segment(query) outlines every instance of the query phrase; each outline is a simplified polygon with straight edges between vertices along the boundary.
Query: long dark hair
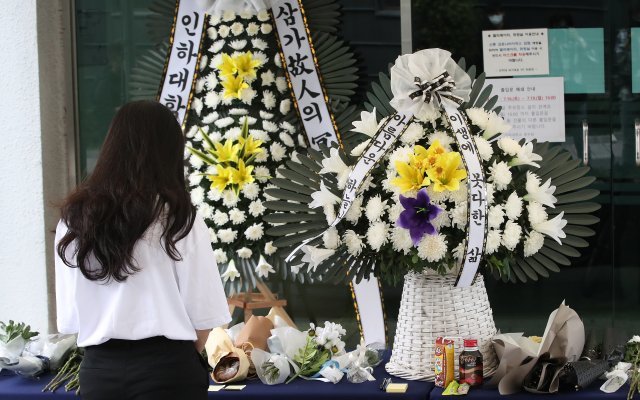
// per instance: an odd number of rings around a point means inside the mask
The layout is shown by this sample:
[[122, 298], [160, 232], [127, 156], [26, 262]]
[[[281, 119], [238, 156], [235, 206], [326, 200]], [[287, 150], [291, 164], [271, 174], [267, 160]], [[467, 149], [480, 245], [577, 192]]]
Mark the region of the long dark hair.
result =
[[[176, 243], [187, 235], [193, 226], [195, 212], [185, 185], [183, 156], [185, 143], [180, 126], [171, 111], [156, 101], [135, 101], [127, 104], [120, 108], [113, 119], [93, 172], [65, 201], [61, 209], [62, 218], [68, 227], [68, 231], [57, 245], [57, 253], [68, 267], [78, 267], [87, 279], [95, 281], [108, 281], [112, 279], [120, 283], [140, 269], [133, 257], [134, 246], [153, 222], [160, 218], [163, 223], [164, 250], [173, 260], [180, 260], [181, 256], [176, 248]], [[66, 259], [66, 248], [75, 241], [76, 245], [74, 260]], [[99, 265], [89, 265], [90, 256], [95, 257]]]

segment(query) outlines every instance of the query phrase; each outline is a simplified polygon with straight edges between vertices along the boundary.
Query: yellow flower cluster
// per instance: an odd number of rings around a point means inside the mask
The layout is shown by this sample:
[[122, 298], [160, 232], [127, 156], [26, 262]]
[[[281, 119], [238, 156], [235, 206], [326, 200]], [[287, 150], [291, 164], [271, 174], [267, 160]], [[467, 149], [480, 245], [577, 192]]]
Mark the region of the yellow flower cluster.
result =
[[245, 185], [254, 181], [253, 168], [252, 162], [256, 156], [264, 151], [261, 146], [263, 142], [255, 139], [248, 133], [248, 122], [246, 118], [245, 119], [240, 137], [236, 140], [230, 140], [228, 139], [223, 142], [214, 142], [209, 138], [207, 134], [201, 131], [204, 139], [208, 146], [206, 153], [190, 148], [189, 149], [192, 153], [208, 164], [214, 166], [216, 170], [216, 174], [206, 174], [206, 176], [211, 182], [211, 189], [215, 188], [221, 192], [228, 188], [233, 189], [237, 194]]
[[461, 180], [467, 177], [465, 169], [461, 169], [462, 161], [460, 153], [446, 150], [437, 139], [427, 150], [418, 144], [414, 148], [414, 152], [409, 158], [409, 162], [395, 161], [395, 167], [399, 176], [391, 180], [391, 184], [399, 188], [402, 193], [415, 190], [432, 185], [434, 191], [438, 192], [442, 192], [446, 190], [453, 191], [457, 191]]
[[261, 61], [253, 57], [252, 52], [237, 53], [232, 56], [226, 53], [222, 54], [222, 59], [217, 68], [220, 76], [223, 89], [223, 99], [233, 98], [240, 99], [242, 95], [242, 91], [249, 88], [249, 82], [253, 81], [256, 77], [256, 70], [261, 65]]

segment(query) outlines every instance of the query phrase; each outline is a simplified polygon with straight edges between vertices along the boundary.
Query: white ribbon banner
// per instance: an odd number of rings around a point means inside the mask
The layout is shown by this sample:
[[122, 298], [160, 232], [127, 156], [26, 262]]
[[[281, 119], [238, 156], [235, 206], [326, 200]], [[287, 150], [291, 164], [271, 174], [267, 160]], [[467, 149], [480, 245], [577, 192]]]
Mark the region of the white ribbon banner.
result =
[[333, 119], [327, 104], [328, 99], [321, 83], [315, 55], [312, 50], [310, 34], [306, 26], [303, 7], [298, 0], [272, 0], [272, 11], [281, 49], [283, 65], [293, 92], [295, 104], [303, 124], [309, 144], [313, 149], [319, 149], [320, 144], [330, 147], [333, 143], [338, 144], [338, 139]]
[[199, 49], [206, 15], [202, 11], [196, 0], [182, 0], [178, 2], [170, 43], [171, 43], [166, 69], [158, 96], [158, 101], [164, 105], [172, 111], [180, 124], [184, 125], [186, 113], [191, 99], [192, 87], [197, 70], [199, 57]]
[[443, 107], [455, 136], [467, 172], [468, 194], [468, 225], [463, 264], [456, 283], [456, 287], [466, 287], [471, 286], [476, 275], [484, 250], [485, 245], [487, 210], [486, 183], [477, 150], [464, 116], [457, 107], [452, 106], [449, 102], [443, 102]]

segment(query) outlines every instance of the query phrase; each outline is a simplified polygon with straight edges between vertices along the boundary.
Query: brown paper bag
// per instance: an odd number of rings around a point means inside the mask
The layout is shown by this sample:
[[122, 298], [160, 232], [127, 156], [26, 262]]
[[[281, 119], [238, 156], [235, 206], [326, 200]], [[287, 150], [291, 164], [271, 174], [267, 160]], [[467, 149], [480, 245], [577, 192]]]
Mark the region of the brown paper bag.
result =
[[212, 379], [217, 383], [228, 383], [240, 381], [246, 379], [249, 369], [250, 363], [247, 355], [243, 350], [234, 346], [229, 336], [225, 330], [221, 328], [214, 328], [211, 332], [205, 345], [209, 363], [214, 370], [211, 374]]
[[251, 316], [250, 318], [242, 329], [238, 334], [235, 340], [235, 346], [240, 348], [245, 347], [246, 342], [250, 344], [249, 348], [257, 348], [267, 352], [267, 340], [271, 335], [271, 331], [274, 327], [272, 321], [266, 317], [258, 316]]

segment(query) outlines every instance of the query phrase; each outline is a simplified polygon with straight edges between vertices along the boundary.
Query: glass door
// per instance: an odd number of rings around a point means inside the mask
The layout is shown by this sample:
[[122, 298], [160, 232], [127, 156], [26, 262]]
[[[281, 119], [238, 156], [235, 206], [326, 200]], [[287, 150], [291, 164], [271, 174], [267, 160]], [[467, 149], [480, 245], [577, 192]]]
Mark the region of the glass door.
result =
[[637, 140], [640, 128], [640, 3], [629, 1], [586, 0], [578, 2], [570, 0], [513, 0], [505, 2], [465, 0], [453, 2], [441, 0], [412, 0], [413, 49], [439, 47], [452, 51], [454, 58], [465, 57], [468, 65], [475, 64], [482, 72], [482, 30], [548, 28], [550, 76], [564, 76], [565, 140], [560, 145], [589, 165], [597, 181], [592, 185], [602, 193], [596, 200], [603, 206], [597, 213], [601, 223], [591, 226], [594, 234], [585, 238], [589, 245], [581, 249], [582, 257], [572, 259], [572, 265], [536, 282], [505, 284], [487, 277], [487, 286], [497, 325], [503, 332], [526, 331], [529, 335], [542, 334], [548, 314], [564, 300], [583, 317], [591, 343], [603, 343], [640, 331], [640, 264], [636, 247], [640, 237], [634, 223], [640, 219], [640, 157]]

